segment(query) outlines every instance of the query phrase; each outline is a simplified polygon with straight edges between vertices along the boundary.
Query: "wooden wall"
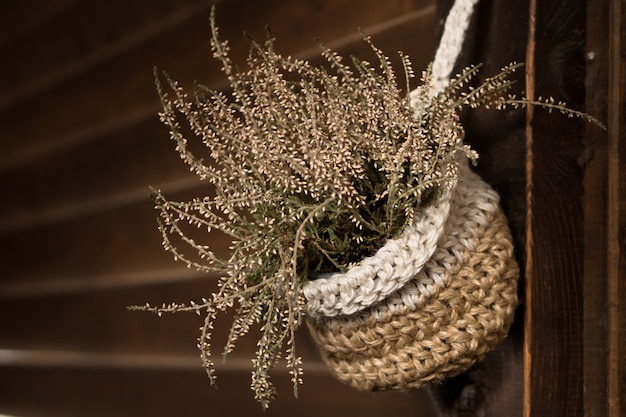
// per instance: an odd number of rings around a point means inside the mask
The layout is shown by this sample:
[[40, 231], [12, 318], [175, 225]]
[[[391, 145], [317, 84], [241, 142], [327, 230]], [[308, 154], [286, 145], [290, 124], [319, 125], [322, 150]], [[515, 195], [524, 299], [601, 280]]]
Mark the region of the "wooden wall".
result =
[[[23, 416], [94, 416], [299, 415], [419, 416], [426, 412], [422, 393], [361, 394], [339, 384], [329, 375], [304, 332], [300, 346], [305, 362], [305, 381], [298, 400], [293, 399], [287, 373], [279, 369], [273, 377], [282, 395], [264, 415], [249, 390], [250, 359], [255, 339], [245, 340], [224, 365], [218, 361], [219, 390], [212, 390], [201, 366], [196, 344], [199, 322], [196, 316], [179, 315], [159, 318], [147, 313], [127, 312], [126, 305], [197, 299], [211, 290], [211, 279], [187, 271], [162, 249], [147, 186], [161, 187], [169, 196], [200, 195], [202, 187], [177, 157], [166, 128], [157, 121], [158, 101], [151, 68], [158, 65], [187, 87], [195, 80], [222, 89], [225, 85], [217, 63], [210, 58], [208, 17], [213, 0], [114, 0], [99, 2], [71, 0], [20, 0], [0, 4], [0, 179], [3, 203], [0, 212], [0, 414]], [[416, 69], [423, 68], [433, 54], [436, 29], [435, 9], [433, 0], [227, 0], [217, 3], [218, 23], [224, 38], [230, 39], [236, 60], [248, 53], [243, 30], [263, 38], [266, 24], [270, 25], [281, 52], [315, 60], [318, 52], [312, 38], [316, 37], [343, 53], [363, 54], [367, 51], [357, 32], [358, 26], [373, 35], [375, 43], [392, 56], [400, 49], [412, 56]], [[216, 340], [223, 340], [225, 328], [217, 328]]]
[[[166, 128], [157, 121], [159, 106], [151, 72], [155, 64], [189, 87], [196, 80], [216, 88], [226, 88], [216, 63], [210, 59], [208, 16], [215, 2], [222, 35], [230, 40], [237, 61], [248, 53], [244, 30], [262, 39], [267, 23], [276, 37], [278, 51], [317, 61], [316, 37], [342, 53], [366, 54], [356, 29], [361, 26], [389, 56], [399, 49], [411, 55], [417, 70], [432, 58], [437, 26], [452, 0], [438, 0], [439, 16], [433, 0], [112, 0], [107, 2], [16, 0], [0, 3], [0, 182], [3, 192], [0, 219], [0, 414], [20, 416], [193, 416], [199, 415], [334, 416], [562, 416], [617, 417], [625, 415], [626, 279], [626, 230], [624, 126], [626, 9], [620, 1], [483, 0], [479, 4], [462, 59], [463, 64], [484, 62], [486, 75], [512, 60], [526, 61], [525, 73], [520, 73], [519, 86], [529, 94], [552, 95], [605, 120], [607, 131], [536, 110], [504, 113], [476, 112], [467, 116], [467, 139], [481, 154], [478, 170], [500, 193], [515, 236], [517, 255], [524, 271], [519, 293], [523, 302], [509, 339], [468, 373], [431, 388], [429, 402], [424, 392], [361, 394], [341, 385], [327, 373], [305, 331], [300, 334], [306, 379], [297, 401], [292, 397], [288, 375], [280, 368], [273, 375], [282, 396], [263, 414], [249, 389], [250, 361], [256, 339], [246, 338], [225, 364], [218, 361], [219, 390], [210, 389], [195, 346], [200, 322], [196, 316], [176, 315], [159, 318], [126, 310], [126, 305], [192, 300], [211, 290], [211, 279], [188, 271], [163, 251], [147, 186], [157, 186], [174, 198], [202, 194], [202, 186], [176, 156]], [[224, 337], [228, 320], [223, 316], [216, 331], [216, 346]]]

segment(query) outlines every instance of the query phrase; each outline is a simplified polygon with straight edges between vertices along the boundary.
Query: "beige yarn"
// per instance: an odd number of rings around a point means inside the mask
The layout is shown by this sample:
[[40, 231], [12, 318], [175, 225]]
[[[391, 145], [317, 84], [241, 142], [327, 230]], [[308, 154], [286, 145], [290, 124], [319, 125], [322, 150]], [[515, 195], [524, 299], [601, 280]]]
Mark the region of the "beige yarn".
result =
[[342, 314], [353, 314], [383, 299], [404, 286], [423, 266], [433, 255], [450, 209], [451, 190], [446, 190], [443, 195], [435, 204], [415, 213], [413, 223], [396, 239], [388, 241], [374, 256], [365, 259], [345, 273], [337, 273], [327, 278], [309, 282], [304, 288], [304, 293], [307, 300], [307, 312], [310, 317], [331, 316]]
[[308, 325], [325, 361], [337, 378], [359, 389], [366, 390], [402, 389], [414, 388], [465, 371], [495, 346], [508, 332], [517, 303], [516, 288], [518, 268], [513, 256], [512, 242], [505, 218], [499, 207], [497, 194], [467, 167], [462, 167], [458, 184], [454, 191], [449, 214], [435, 252], [421, 270], [417, 271], [409, 282], [381, 302], [375, 303], [356, 314], [329, 316], [310, 314]]

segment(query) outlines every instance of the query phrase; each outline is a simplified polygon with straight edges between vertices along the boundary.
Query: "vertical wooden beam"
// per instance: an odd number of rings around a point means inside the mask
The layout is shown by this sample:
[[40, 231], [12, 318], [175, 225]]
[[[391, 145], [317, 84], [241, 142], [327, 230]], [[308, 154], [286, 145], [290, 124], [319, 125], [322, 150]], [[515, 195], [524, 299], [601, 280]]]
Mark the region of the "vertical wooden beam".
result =
[[[526, 202], [527, 206], [526, 225], [526, 240], [525, 291], [525, 316], [524, 321], [525, 325], [524, 338], [524, 391], [523, 403], [524, 417], [531, 417], [532, 372], [532, 351], [531, 346], [534, 341], [531, 326], [533, 318], [533, 298], [533, 283], [531, 279], [535, 258], [531, 254], [534, 247], [533, 216], [529, 215], [533, 202], [534, 170], [533, 118], [534, 106], [528, 106], [526, 113]], [[530, 100], [534, 100], [535, 74], [536, 17], [537, 0], [529, 0], [528, 39], [526, 52], [525, 73], [526, 97]]]
[[626, 301], [626, 284], [625, 280], [626, 260], [624, 249], [626, 237], [626, 150], [623, 142], [625, 126], [622, 120], [625, 114], [626, 74], [625, 48], [626, 36], [625, 18], [626, 9], [620, 1], [604, 2], [588, 2], [587, 57], [587, 111], [607, 122], [607, 132], [591, 127], [587, 129], [586, 142], [588, 161], [585, 171], [585, 263], [584, 284], [585, 298], [584, 341], [585, 415], [589, 417], [617, 417], [626, 415]]
[[626, 169], [626, 145], [622, 142], [626, 135], [626, 126], [623, 120], [626, 115], [626, 7], [622, 1], [610, 1], [609, 44], [609, 87], [608, 127], [609, 143], [608, 174], [608, 250], [607, 254], [608, 274], [609, 371], [608, 380], [608, 417], [626, 416], [626, 352], [626, 252]]
[[[582, 278], [583, 262], [582, 171], [579, 162], [583, 149], [582, 126], [580, 121], [569, 119], [542, 109], [529, 107], [527, 117], [527, 246], [525, 317], [525, 376], [524, 413], [525, 417], [554, 416], [583, 416], [582, 341]], [[530, 38], [527, 60], [527, 93], [566, 101], [569, 107], [582, 108], [584, 68], [583, 56], [585, 13], [583, 0], [552, 1], [536, 0], [531, 3]]]
[[[608, 141], [607, 132], [593, 127], [587, 127], [585, 143], [587, 159], [585, 169], [584, 189], [585, 195], [584, 212], [585, 222], [584, 291], [585, 295], [584, 304], [584, 411], [586, 417], [603, 417], [609, 415], [607, 406], [608, 368], [607, 356], [608, 330], [607, 304], [608, 290], [607, 250], [608, 178]], [[608, 2], [589, 2], [587, 10], [588, 15], [587, 48], [586, 110], [602, 120], [607, 121], [608, 71], [608, 47], [607, 43], [609, 11]]]

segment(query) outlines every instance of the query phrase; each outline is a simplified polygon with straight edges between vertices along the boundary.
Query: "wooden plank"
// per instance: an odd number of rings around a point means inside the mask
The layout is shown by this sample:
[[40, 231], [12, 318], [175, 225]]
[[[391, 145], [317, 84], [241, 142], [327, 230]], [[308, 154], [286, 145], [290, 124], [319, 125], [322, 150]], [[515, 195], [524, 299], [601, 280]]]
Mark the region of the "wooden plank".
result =
[[[49, 280], [86, 279], [110, 276], [113, 280], [117, 274], [124, 274], [155, 270], [162, 268], [170, 269], [175, 265], [172, 255], [166, 253], [161, 246], [161, 236], [156, 226], [157, 213], [153, 208], [147, 192], [144, 199], [138, 203], [57, 223], [53, 223], [20, 232], [13, 232], [0, 236], [0, 245], [3, 249], [0, 255], [0, 262], [3, 266], [3, 279], [0, 287], [14, 283], [30, 283], [43, 282]], [[208, 235], [194, 227], [189, 230], [192, 236], [198, 235], [198, 239], [211, 244], [217, 256], [227, 256], [230, 239], [213, 231]], [[204, 189], [194, 189], [184, 193], [167, 195], [173, 200], [188, 200], [194, 195], [202, 195]]]
[[588, 13], [587, 56], [588, 60], [587, 97], [587, 110], [608, 122], [608, 132], [587, 128], [586, 147], [588, 158], [585, 168], [585, 269], [584, 281], [585, 301], [584, 341], [585, 415], [590, 417], [601, 416], [626, 416], [625, 383], [626, 361], [623, 357], [626, 344], [626, 308], [623, 301], [625, 294], [624, 273], [626, 269], [625, 254], [621, 248], [625, 226], [626, 152], [621, 144], [625, 133], [622, 120], [624, 112], [624, 90], [626, 82], [624, 54], [626, 31], [624, 26], [625, 10], [619, 2], [607, 3], [588, 3]]
[[3, 56], [13, 57], [0, 68], [0, 77], [14, 81], [4, 88], [0, 97], [0, 108], [22, 101], [53, 85], [57, 84], [107, 60], [122, 52], [136, 47], [154, 35], [183, 22], [195, 14], [206, 12], [214, 1], [202, 0], [182, 2], [178, 0], [169, 0], [149, 1], [143, 0], [125, 1], [115, 0], [105, 3], [81, 2], [72, 7], [67, 7], [53, 19], [49, 19], [34, 30], [5, 46], [2, 51]]
[[39, 0], [21, 0], [23, 1], [3, 2], [0, 6], [0, 27], [2, 27], [0, 34], [0, 48], [4, 47], [44, 25], [75, 4], [79, 0], [59, 0], [52, 2], [42, 2]]
[[[582, 319], [583, 300], [582, 285], [583, 252], [582, 175], [579, 159], [583, 151], [583, 122], [529, 107], [527, 133], [527, 181], [528, 185], [525, 344], [525, 384], [524, 415], [528, 417], [554, 415], [583, 416], [583, 376], [578, 370], [583, 368], [582, 342], [583, 338]], [[543, 96], [567, 101], [570, 107], [582, 108], [584, 68], [583, 57], [585, 14], [583, 2], [575, 0], [556, 3], [542, 0], [531, 1], [531, 31], [527, 63], [527, 93], [531, 99]]]
[[[208, 297], [215, 288], [215, 277], [202, 277], [195, 279], [183, 279], [171, 282], [72, 292], [64, 294], [45, 294], [2, 299], [0, 303], [0, 349], [19, 350], [39, 352], [78, 352], [107, 354], [162, 355], [186, 356], [200, 359], [196, 345], [204, 317], [192, 313], [168, 314], [159, 317], [153, 313], [127, 310], [129, 305], [142, 305], [148, 302], [153, 306], [171, 302], [188, 303], [191, 299], [200, 302], [202, 297]], [[219, 315], [215, 323], [212, 339], [214, 362], [218, 363], [230, 329], [232, 312]], [[248, 361], [255, 355], [258, 332], [253, 328], [249, 335], [242, 338], [224, 366], [229, 369], [231, 361]], [[299, 331], [298, 352], [306, 362], [317, 363], [320, 359], [304, 325]]]
[[626, 416], [626, 254], [625, 250], [626, 236], [626, 147], [623, 142], [626, 137], [626, 127], [623, 122], [626, 112], [626, 8], [623, 2], [611, 2], [609, 26], [610, 30], [609, 51], [610, 55], [609, 80], [610, 89], [608, 97], [609, 108], [608, 119], [609, 128], [608, 165], [608, 210], [607, 235], [608, 241], [607, 250], [608, 288], [609, 361], [608, 384], [608, 416], [613, 417]]
[[[0, 162], [0, 170], [49, 153], [53, 149], [66, 148], [91, 136], [120, 118], [126, 118], [146, 108], [154, 108], [156, 101], [151, 73], [153, 65], [169, 70], [175, 78], [190, 86], [194, 79], [214, 86], [223, 78], [215, 71], [207, 73], [207, 68], [217, 68], [209, 57], [207, 16], [200, 13], [190, 20], [143, 43], [140, 47], [119, 54], [115, 60], [104, 62], [91, 70], [72, 78], [69, 82], [47, 89], [45, 93], [23, 102], [0, 114], [0, 122], [4, 127], [5, 146]], [[425, 0], [410, 4], [399, 0], [385, 3], [384, 8], [377, 8], [373, 0], [369, 6], [348, 1], [340, 3], [341, 8], [330, 7], [336, 2], [287, 2], [283, 0], [274, 0], [254, 7], [257, 3], [226, 2], [218, 11], [218, 22], [223, 27], [222, 36], [230, 40], [236, 62], [241, 62], [248, 50], [247, 41], [241, 34], [244, 29], [263, 39], [263, 22], [270, 25], [279, 39], [280, 50], [287, 54], [294, 54], [310, 46], [315, 35], [327, 42], [355, 33], [357, 26], [367, 27], [392, 20], [390, 16], [400, 18], [412, 12], [419, 12], [410, 25], [420, 36], [421, 13], [432, 2]], [[423, 50], [430, 43], [415, 42], [411, 40], [412, 49], [407, 52]], [[328, 24], [341, 16], [349, 19], [338, 25]], [[319, 7], [322, 11], [314, 21], [310, 18]], [[46, 127], [45, 135], [40, 131], [42, 125]], [[242, 7], [249, 12], [241, 16]]]
[[[608, 331], [606, 309], [608, 294], [607, 245], [608, 189], [608, 142], [607, 133], [593, 127], [587, 127], [585, 141], [586, 153], [584, 187], [585, 199], [584, 203], [585, 229], [584, 283], [584, 377], [585, 381], [584, 406], [585, 415], [589, 417], [599, 417], [608, 416], [608, 367], [606, 354], [608, 350]], [[586, 110], [602, 120], [607, 120], [608, 74], [608, 16], [609, 10], [608, 3], [590, 3], [587, 8], [587, 75]]]
[[42, 224], [64, 221], [75, 216], [82, 216], [95, 212], [101, 212], [122, 205], [145, 201], [149, 193], [148, 186], [168, 187], [167, 183], [180, 182], [191, 176], [188, 168], [177, 156], [174, 143], [168, 139], [168, 128], [159, 122], [155, 111], [153, 117], [116, 132], [77, 146], [66, 151], [32, 164], [18, 167], [0, 174], [5, 187], [4, 198], [14, 204], [3, 207], [0, 222], [0, 232], [5, 233], [26, 228], [32, 228]]
[[115, 416], [188, 417], [201, 415], [220, 416], [285, 416], [314, 417], [344, 414], [366, 417], [382, 416], [425, 416], [426, 406], [421, 392], [404, 393], [388, 392], [375, 394], [358, 392], [338, 382], [327, 374], [315, 373], [305, 375], [305, 382], [299, 389], [299, 397], [294, 399], [288, 375], [281, 373], [274, 376], [279, 396], [265, 413], [254, 399], [250, 389], [248, 372], [236, 372], [220, 375], [218, 389], [211, 389], [205, 374], [200, 370], [186, 370], [180, 371], [163, 369], [149, 370], [89, 369], [4, 367], [0, 373], [0, 412], [24, 417], [53, 416]]
[[196, 351], [196, 338], [199, 333], [198, 328], [202, 323], [200, 318], [193, 314], [185, 315], [168, 315], [160, 318], [153, 314], [127, 311], [127, 306], [150, 301], [159, 305], [166, 301], [186, 301], [203, 296], [210, 289], [209, 280], [194, 280], [194, 281], [86, 292], [84, 291], [60, 295], [46, 295], [24, 296], [19, 298], [3, 299], [1, 305], [3, 330], [0, 339], [1, 349], [73, 351], [144, 353], [165, 353], [194, 355]]

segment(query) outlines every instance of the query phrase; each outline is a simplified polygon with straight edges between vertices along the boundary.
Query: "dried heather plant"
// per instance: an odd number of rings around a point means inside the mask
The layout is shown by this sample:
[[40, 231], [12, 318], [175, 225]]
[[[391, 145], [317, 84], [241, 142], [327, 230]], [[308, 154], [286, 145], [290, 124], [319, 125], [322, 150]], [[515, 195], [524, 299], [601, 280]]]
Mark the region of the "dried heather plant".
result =
[[[203, 363], [212, 382], [216, 381], [211, 358], [211, 331], [217, 312], [236, 308], [224, 356], [231, 352], [239, 338], [259, 322], [261, 326], [251, 382], [256, 399], [266, 408], [275, 392], [267, 374], [282, 356], [291, 372], [295, 395], [302, 376], [301, 361], [296, 352], [295, 332], [302, 322], [304, 310], [302, 284], [314, 274], [347, 269], [394, 237], [411, 221], [415, 209], [427, 205], [456, 179], [458, 157], [475, 159], [478, 155], [462, 143], [463, 130], [457, 113], [465, 107], [523, 105], [528, 102], [504, 95], [513, 84], [507, 77], [520, 66], [513, 63], [478, 87], [468, 87], [468, 82], [478, 73], [478, 65], [462, 71], [443, 92], [432, 97], [429, 71], [424, 72], [421, 85], [411, 100], [406, 92], [414, 75], [409, 58], [400, 53], [405, 86], [400, 87], [388, 58], [363, 35], [378, 60], [376, 65], [354, 58], [349, 66], [337, 54], [321, 45], [321, 53], [328, 63], [329, 69], [275, 53], [271, 37], [263, 45], [251, 40], [247, 71], [236, 71], [230, 59], [228, 43], [219, 39], [213, 12], [211, 19], [211, 48], [232, 88], [230, 96], [198, 85], [190, 98], [176, 82], [165, 75], [170, 91], [165, 90], [155, 69], [156, 84], [164, 108], [159, 117], [169, 128], [179, 154], [195, 173], [215, 188], [211, 195], [185, 202], [168, 201], [159, 190], [153, 190], [154, 201], [160, 213], [159, 227], [166, 248], [191, 268], [220, 274], [216, 292], [198, 302], [154, 307], [150, 305], [131, 307], [158, 313], [188, 311], [206, 315], [198, 345]], [[196, 241], [184, 230], [188, 223], [208, 231], [218, 230], [233, 239], [229, 258], [218, 258], [208, 245]], [[187, 123], [193, 135], [201, 140], [208, 150], [203, 159], [191, 153], [180, 123]], [[191, 256], [172, 242], [174, 236], [196, 252], [200, 259]], [[548, 103], [563, 111], [561, 103]]]

